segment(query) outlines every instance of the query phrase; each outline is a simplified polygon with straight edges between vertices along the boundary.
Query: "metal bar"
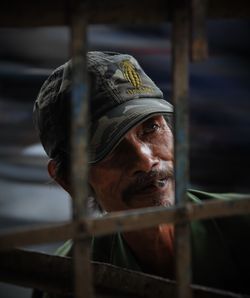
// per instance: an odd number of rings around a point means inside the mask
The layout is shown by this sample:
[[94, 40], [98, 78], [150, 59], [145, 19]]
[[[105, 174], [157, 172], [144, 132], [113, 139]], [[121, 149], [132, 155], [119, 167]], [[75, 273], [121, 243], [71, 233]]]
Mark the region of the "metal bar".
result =
[[[187, 201], [187, 188], [189, 173], [188, 144], [188, 105], [187, 101], [188, 93], [188, 72], [189, 40], [189, 25], [190, 21], [189, 8], [189, 0], [176, 0], [174, 5], [173, 16], [172, 50], [172, 65], [173, 87], [173, 99], [175, 110], [174, 132], [175, 142], [175, 202], [177, 206], [183, 206]], [[192, 292], [190, 287], [191, 281], [191, 256], [190, 233], [190, 226], [187, 221], [183, 221], [182, 223], [175, 225], [175, 255], [176, 269], [177, 293], [177, 298], [192, 298]]]
[[[63, 257], [53, 256], [41, 253], [21, 250], [15, 250], [0, 254], [0, 280], [6, 282], [26, 287], [33, 288], [56, 294], [72, 294], [73, 284], [73, 266], [72, 259]], [[175, 282], [164, 279], [125, 269], [107, 264], [93, 262], [94, 283], [99, 296], [97, 297], [150, 297], [155, 298], [170, 297], [174, 297], [175, 287]], [[227, 292], [195, 285], [191, 285], [194, 291], [194, 296], [198, 298], [221, 298], [226, 297], [237, 298], [243, 296]]]
[[249, 18], [250, 8], [250, 2], [247, 0], [239, 0], [235, 1], [221, 0], [220, 1], [216, 0], [208, 0], [208, 7], [207, 14], [208, 18], [212, 18], [216, 19], [217, 18], [221, 19], [228, 18]]
[[[88, 16], [90, 23], [108, 24], [111, 23], [119, 24], [124, 23], [129, 24], [134, 21], [138, 22], [147, 21], [147, 23], [154, 23], [158, 21], [164, 22], [169, 17], [166, 13], [170, 12], [169, 6], [172, 2], [169, 0], [158, 0], [153, 2], [150, 0], [144, 0], [143, 7], [147, 7], [151, 9], [142, 9], [142, 3], [133, 0], [121, 1], [110, 0], [102, 1], [95, 0], [88, 3]], [[56, 0], [52, 3], [48, 0], [38, 1], [37, 6], [30, 0], [26, 0], [22, 6], [18, 0], [12, 0], [12, 5], [5, 3], [0, 3], [0, 15], [3, 19], [0, 19], [0, 26], [5, 27], [15, 27], [19, 26], [23, 27], [30, 26], [65, 26], [70, 25], [68, 14], [68, 8], [71, 1], [69, 0], [64, 1]], [[85, 4], [87, 0], [81, 2]]]
[[188, 105], [187, 101], [188, 93], [188, 68], [189, 60], [188, 62], [189, 36], [189, 25], [188, 2], [187, 0], [176, 0], [173, 21], [172, 46], [172, 58], [173, 98], [175, 113], [174, 131], [175, 133], [174, 140], [175, 138], [175, 181], [177, 186], [175, 190], [175, 203], [179, 205], [187, 201], [187, 186], [189, 173], [188, 150]]
[[20, 246], [49, 242], [66, 240], [76, 237], [76, 226], [79, 225], [79, 230], [83, 230], [79, 237], [83, 238], [92, 235], [99, 236], [112, 233], [116, 231], [129, 231], [136, 230], [158, 225], [164, 223], [180, 223], [184, 220], [200, 220], [212, 218], [233, 216], [246, 214], [250, 214], [250, 197], [243, 198], [226, 201], [214, 200], [198, 204], [188, 203], [188, 205], [169, 208], [165, 209], [161, 208], [149, 208], [130, 211], [125, 213], [117, 212], [109, 214], [102, 218], [88, 219], [81, 220], [77, 223], [64, 223], [43, 227], [10, 231], [0, 234], [0, 250], [4, 250]]
[[[143, 7], [151, 9], [142, 9], [142, 3], [139, 1], [127, 1], [105, 0], [107, 1], [92, 0], [89, 9], [89, 22], [93, 24], [96, 23], [124, 23], [129, 24], [134, 21], [151, 23], [171, 21], [171, 7], [175, 0], [144, 0]], [[48, 0], [38, 1], [27, 0], [23, 2], [16, 0], [12, 0], [10, 5], [9, 1], [1, 1], [0, 6], [0, 27], [20, 27], [43, 26], [66, 26], [70, 25], [68, 11], [70, 0], [65, 1], [57, 0], [52, 1]], [[250, 4], [248, 0], [229, 1], [227, 0], [209, 0], [207, 14], [208, 18], [250, 18]]]
[[207, 35], [206, 34], [206, 24], [207, 4], [207, 0], [192, 0], [191, 3], [191, 57], [192, 61], [201, 61], [207, 59], [208, 55]]
[[[73, 220], [76, 222], [87, 217], [88, 209], [87, 205], [88, 189], [88, 151], [87, 147], [88, 143], [88, 101], [86, 57], [86, 39], [87, 21], [86, 14], [88, 11], [85, 6], [81, 5], [79, 1], [73, 1], [71, 17], [72, 47], [73, 84], [72, 94], [71, 121], [71, 132], [72, 137], [71, 142], [71, 174], [72, 198]], [[90, 261], [91, 249], [91, 242], [89, 238], [81, 239], [80, 234], [85, 231], [77, 228], [74, 240], [74, 252], [73, 256], [74, 264], [75, 298], [89, 298], [93, 297], [92, 278], [92, 270]], [[85, 226], [78, 226], [81, 228]]]
[[61, 241], [72, 238], [74, 234], [75, 228], [75, 223], [60, 223], [56, 224], [52, 224], [49, 226], [44, 226], [29, 228], [21, 228], [13, 230], [8, 230], [0, 233], [0, 250], [4, 250], [15, 247], [20, 246], [32, 245], [44, 243]]
[[89, 220], [84, 223], [88, 232], [93, 235], [99, 236], [111, 233], [117, 231], [129, 231], [142, 229], [158, 225], [164, 223], [181, 223], [184, 221], [201, 220], [205, 219], [241, 215], [250, 213], [250, 198], [248, 199], [243, 199], [226, 201], [212, 200], [208, 202], [198, 204], [188, 203], [184, 206], [177, 206], [164, 209], [160, 207], [158, 208], [150, 208], [138, 210], [134, 210], [126, 213], [115, 212], [102, 218], [98, 218], [91, 220]]
[[72, 259], [59, 257], [36, 252], [20, 250], [15, 249], [11, 251], [5, 252], [0, 254], [0, 281], [10, 283], [25, 287], [33, 288], [57, 294], [66, 294], [72, 291], [73, 286], [72, 279], [73, 268]]
[[88, 94], [86, 62], [86, 34], [87, 26], [86, 17], [83, 13], [81, 14], [78, 7], [72, 11], [71, 39], [72, 51], [72, 83], [73, 81], [72, 92], [71, 119], [71, 182], [73, 202], [72, 207], [73, 214], [72, 215], [74, 220], [78, 220], [87, 216], [87, 206], [88, 186], [87, 182], [88, 178], [88, 152], [87, 148], [88, 142], [88, 133], [87, 129], [88, 125]]
[[191, 234], [189, 225], [186, 221], [175, 226], [175, 250], [176, 274], [177, 288], [176, 297], [181, 298], [189, 298], [194, 297], [190, 286], [192, 277], [191, 258], [191, 251], [190, 240]]

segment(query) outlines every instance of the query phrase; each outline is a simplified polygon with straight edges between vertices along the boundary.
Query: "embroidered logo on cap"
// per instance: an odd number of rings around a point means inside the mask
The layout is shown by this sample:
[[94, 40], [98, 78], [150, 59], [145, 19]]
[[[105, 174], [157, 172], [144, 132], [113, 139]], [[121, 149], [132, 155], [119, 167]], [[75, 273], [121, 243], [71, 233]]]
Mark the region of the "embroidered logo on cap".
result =
[[141, 79], [135, 67], [129, 60], [126, 60], [121, 62], [121, 66], [124, 76], [135, 88], [139, 88], [142, 84]]
[[128, 89], [127, 88], [126, 93], [131, 95], [146, 94], [151, 94], [155, 91], [154, 90], [151, 86], [144, 86], [142, 82], [142, 80], [136, 68], [133, 64], [133, 63], [128, 60], [125, 60], [120, 63], [120, 67], [123, 73], [125, 79], [130, 82], [130, 84], [135, 88]]

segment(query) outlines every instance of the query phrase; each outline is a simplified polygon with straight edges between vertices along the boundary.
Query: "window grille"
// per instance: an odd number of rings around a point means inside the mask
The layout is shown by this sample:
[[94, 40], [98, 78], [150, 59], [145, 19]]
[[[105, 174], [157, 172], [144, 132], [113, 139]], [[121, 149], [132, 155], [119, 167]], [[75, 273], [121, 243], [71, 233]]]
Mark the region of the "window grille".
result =
[[[249, 2], [241, 0], [236, 1], [204, 1], [200, 0], [166, 1], [158, 0], [130, 1], [61, 1], [57, 0], [51, 1], [45, 0], [41, 2], [25, 1], [27, 2], [14, 1], [11, 7], [4, 3], [0, 3], [0, 26], [19, 26], [70, 25], [72, 34], [71, 44], [73, 65], [73, 78], [74, 86], [72, 96], [72, 171], [74, 195], [72, 221], [65, 223], [36, 228], [18, 230], [0, 235], [1, 264], [0, 277], [2, 281], [33, 286], [38, 285], [49, 292], [52, 288], [59, 288], [63, 291], [71, 287], [72, 273], [74, 277], [74, 292], [76, 298], [90, 298], [94, 297], [93, 285], [98, 281], [105, 282], [105, 268], [101, 271], [95, 270], [95, 264], [91, 265], [90, 258], [90, 240], [92, 235], [98, 236], [119, 231], [132, 231], [164, 223], [174, 223], [176, 228], [176, 274], [177, 286], [168, 284], [166, 290], [157, 279], [147, 282], [153, 287], [162, 287], [162, 293], [169, 294], [168, 290], [177, 287], [177, 298], [191, 298], [194, 291], [198, 297], [202, 297], [203, 292], [210, 293], [211, 297], [230, 297], [218, 292], [211, 292], [190, 286], [191, 282], [190, 237], [189, 222], [194, 220], [250, 213], [250, 199], [240, 199], [226, 202], [216, 201], [207, 202], [200, 205], [194, 205], [186, 202], [186, 195], [188, 179], [188, 68], [190, 52], [192, 60], [200, 60], [207, 57], [207, 48], [205, 32], [205, 17], [250, 17]], [[85, 66], [86, 62], [86, 29], [89, 23], [127, 23], [160, 22], [170, 20], [173, 24], [172, 35], [172, 58], [173, 100], [175, 108], [175, 158], [176, 203], [175, 207], [169, 209], [157, 208], [143, 209], [113, 213], [101, 218], [89, 218], [86, 211], [87, 185], [87, 133], [88, 97]], [[73, 266], [69, 259], [18, 250], [10, 250], [17, 246], [65, 240], [70, 238], [74, 239], [74, 249]], [[40, 263], [39, 271], [46, 271], [42, 281], [32, 280], [32, 275], [24, 265], [27, 259]], [[19, 275], [7, 273], [4, 261], [7, 255], [13, 262], [6, 265], [13, 273], [16, 265], [23, 261], [23, 265], [18, 268]], [[113, 267], [113, 283], [119, 282], [119, 278], [127, 275]], [[140, 278], [134, 280], [130, 278], [128, 273], [127, 282], [131, 285]], [[50, 272], [45, 269], [52, 264], [54, 269]], [[58, 285], [55, 277], [58, 273], [61, 281]], [[142, 5], [150, 7], [149, 11], [142, 9]]]

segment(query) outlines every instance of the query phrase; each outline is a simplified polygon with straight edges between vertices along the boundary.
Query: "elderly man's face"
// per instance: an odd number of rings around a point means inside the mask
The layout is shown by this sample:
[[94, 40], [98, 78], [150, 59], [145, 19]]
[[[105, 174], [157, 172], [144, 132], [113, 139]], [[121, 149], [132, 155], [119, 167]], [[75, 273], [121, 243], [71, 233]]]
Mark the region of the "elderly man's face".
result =
[[107, 211], [118, 211], [143, 207], [156, 206], [168, 206], [172, 204], [174, 195], [173, 166], [173, 135], [163, 116], [154, 116], [141, 124], [131, 129], [113, 152], [102, 161], [90, 168], [89, 181], [101, 206]]

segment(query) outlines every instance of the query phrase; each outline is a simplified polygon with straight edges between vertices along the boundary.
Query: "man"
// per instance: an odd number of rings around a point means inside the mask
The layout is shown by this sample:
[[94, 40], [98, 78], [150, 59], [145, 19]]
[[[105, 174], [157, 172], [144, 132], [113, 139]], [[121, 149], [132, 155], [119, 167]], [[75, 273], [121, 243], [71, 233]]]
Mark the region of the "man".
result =
[[[89, 128], [90, 136], [89, 145], [90, 167], [88, 180], [90, 191], [102, 211], [108, 212], [155, 206], [172, 206], [174, 198], [173, 162], [173, 137], [171, 129], [172, 105], [165, 100], [161, 91], [145, 73], [132, 56], [108, 52], [89, 52], [87, 56], [87, 64], [90, 86], [90, 123]], [[249, 225], [249, 217], [243, 217], [195, 222], [191, 224], [192, 240], [193, 283], [226, 289], [238, 292], [249, 292], [250, 288], [247, 281], [247, 269], [250, 264], [248, 255], [250, 243], [247, 233]], [[48, 166], [49, 175], [71, 194], [69, 171], [70, 152], [69, 147], [69, 115], [72, 67], [70, 61], [54, 71], [42, 87], [35, 104], [34, 114], [41, 141], [50, 159]], [[139, 231], [119, 233], [109, 236], [92, 239], [93, 260], [106, 262], [127, 268], [174, 279], [174, 229], [172, 225], [164, 224]], [[214, 198], [225, 199], [235, 197], [231, 195], [220, 195], [191, 190], [187, 193], [190, 201], [199, 203], [203, 200]], [[71, 255], [70, 241], [57, 251], [59, 255]]]

